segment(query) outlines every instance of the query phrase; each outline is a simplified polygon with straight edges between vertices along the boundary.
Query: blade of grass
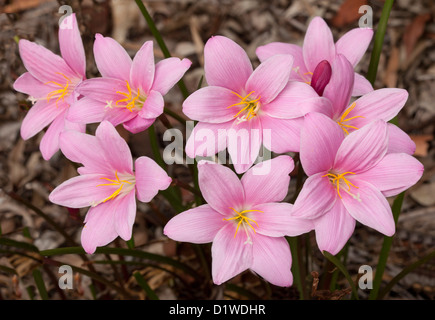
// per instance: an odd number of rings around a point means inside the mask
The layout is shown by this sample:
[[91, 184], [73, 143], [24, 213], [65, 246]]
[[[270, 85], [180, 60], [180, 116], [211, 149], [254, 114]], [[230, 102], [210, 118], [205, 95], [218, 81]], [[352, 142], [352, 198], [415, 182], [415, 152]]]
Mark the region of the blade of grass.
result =
[[327, 251], [323, 251], [323, 255], [330, 261], [340, 270], [347, 280], [352, 290], [352, 294], [354, 299], [359, 300], [356, 286], [350, 275], [344, 266], [339, 259], [328, 252]]
[[[376, 269], [375, 276], [373, 282], [373, 288], [369, 295], [369, 300], [374, 300], [378, 298], [378, 295], [387, 261], [391, 246], [393, 241], [393, 237], [384, 236], [384, 238]], [[396, 225], [400, 214], [403, 201], [404, 197], [404, 192], [403, 192], [397, 196], [393, 203], [392, 209], [393, 215], [394, 220]]]
[[40, 295], [42, 300], [48, 300], [49, 298], [48, 293], [43, 280], [42, 274], [39, 269], [34, 269], [33, 272], [33, 276], [35, 283]]
[[[146, 21], [151, 32], [158, 44], [165, 58], [167, 58], [171, 57], [171, 55], [162, 37], [153, 20], [145, 6], [142, 0], [135, 0], [135, 1]], [[189, 94], [185, 84], [182, 79], [178, 83], [179, 88], [184, 98], [188, 98]]]
[[35, 246], [29, 243], [17, 241], [12, 239], [6, 238], [0, 238], [0, 245], [4, 245], [6, 246], [18, 248], [23, 249], [27, 251], [35, 252], [39, 252], [39, 249]]
[[[191, 275], [196, 278], [199, 274], [195, 270], [183, 263], [168, 257], [163, 256], [142, 251], [123, 248], [117, 248], [101, 247], [96, 250], [95, 254], [116, 254], [124, 256], [130, 256], [154, 261], [170, 265], [183, 271]], [[41, 256], [49, 257], [57, 255], [72, 254], [85, 254], [83, 248], [79, 247], [68, 247], [64, 248], [59, 248], [40, 251]]]
[[415, 270], [417, 268], [429, 261], [435, 258], [435, 251], [434, 251], [424, 256], [424, 257], [405, 268], [391, 280], [378, 296], [378, 300], [384, 298], [386, 294], [390, 291], [395, 284], [396, 284], [403, 278], [411, 272]]
[[133, 275], [138, 283], [145, 292], [147, 296], [150, 300], [159, 300], [158, 296], [157, 295], [151, 288], [148, 284], [147, 282], [140, 273], [140, 272], [137, 271], [133, 273]]
[[367, 75], [366, 77], [373, 87], [376, 78], [380, 57], [382, 50], [384, 39], [385, 34], [389, 17], [394, 0], [386, 0], [384, 4], [380, 20], [375, 34], [373, 50], [371, 56], [370, 63], [368, 69]]

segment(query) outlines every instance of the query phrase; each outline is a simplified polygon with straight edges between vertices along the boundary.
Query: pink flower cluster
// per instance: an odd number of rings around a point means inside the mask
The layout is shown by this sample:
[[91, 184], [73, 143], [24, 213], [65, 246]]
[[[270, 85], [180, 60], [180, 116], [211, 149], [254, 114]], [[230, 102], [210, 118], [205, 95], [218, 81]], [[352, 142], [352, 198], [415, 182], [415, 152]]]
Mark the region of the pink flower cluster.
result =
[[[198, 162], [199, 188], [207, 204], [192, 208], [173, 217], [164, 228], [165, 235], [175, 240], [196, 243], [212, 243], [212, 272], [214, 283], [221, 284], [248, 268], [276, 286], [292, 285], [291, 255], [286, 236], [296, 236], [314, 230], [319, 250], [335, 254], [341, 250], [354, 232], [357, 221], [388, 236], [395, 234], [395, 223], [386, 197], [395, 196], [420, 180], [424, 167], [413, 156], [415, 145], [406, 133], [388, 121], [394, 118], [404, 106], [408, 96], [406, 90], [394, 88], [374, 89], [364, 77], [353, 71], [367, 49], [374, 33], [371, 29], [353, 29], [334, 42], [331, 31], [323, 19], [316, 17], [310, 23], [302, 47], [293, 44], [271, 43], [256, 49], [261, 64], [254, 70], [246, 53], [237, 43], [223, 36], [213, 36], [204, 47], [204, 67], [207, 84], [190, 95], [183, 103], [183, 113], [198, 122], [186, 144], [185, 153], [191, 157], [211, 157], [227, 148], [234, 168], [204, 160]], [[141, 157], [133, 161], [128, 145], [117, 133], [115, 127], [121, 124], [133, 134], [145, 130], [163, 113], [164, 96], [192, 65], [188, 59], [169, 58], [154, 64], [152, 41], [146, 42], [132, 60], [126, 51], [113, 39], [96, 34], [93, 53], [102, 78], [86, 79], [84, 52], [76, 20], [72, 14], [72, 29], [58, 31], [62, 58], [27, 40], [20, 40], [20, 54], [28, 71], [16, 80], [14, 88], [31, 96], [36, 102], [23, 121], [21, 132], [23, 139], [28, 139], [51, 123], [41, 142], [41, 153], [48, 160], [59, 148], [69, 160], [84, 164], [78, 170], [79, 175], [61, 184], [49, 195], [52, 202], [73, 208], [89, 207], [82, 235], [82, 245], [89, 254], [119, 237], [130, 240], [136, 212], [136, 199], [147, 203], [161, 190], [168, 188], [172, 179], [152, 159]], [[254, 165], [262, 146], [278, 155], [297, 151], [307, 178], [294, 204], [286, 202], [294, 162], [289, 155], [281, 155]], [[94, 136], [83, 133], [87, 123], [100, 123]]]

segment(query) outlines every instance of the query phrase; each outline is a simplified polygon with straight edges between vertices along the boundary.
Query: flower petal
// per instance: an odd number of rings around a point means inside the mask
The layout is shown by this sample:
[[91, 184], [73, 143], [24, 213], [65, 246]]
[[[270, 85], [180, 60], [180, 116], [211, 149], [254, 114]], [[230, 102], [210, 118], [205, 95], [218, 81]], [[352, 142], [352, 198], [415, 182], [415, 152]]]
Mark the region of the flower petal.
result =
[[394, 153], [392, 154], [387, 154], [377, 165], [362, 173], [358, 174], [357, 178], [366, 181], [381, 191], [386, 196], [392, 196], [396, 195], [402, 191], [407, 189], [416, 183], [421, 177], [425, 167], [416, 159], [408, 154], [400, 153]]
[[194, 158], [197, 156], [209, 157], [214, 155], [225, 149], [227, 146], [227, 130], [232, 127], [233, 121], [222, 123], [216, 123], [199, 122], [194, 128], [186, 143], [185, 149], [186, 153], [190, 158]]
[[256, 231], [256, 236], [259, 234], [266, 236], [273, 237], [296, 236], [313, 230], [314, 226], [311, 220], [295, 216], [291, 214], [293, 205], [286, 203], [262, 203], [251, 208], [254, 210], [261, 210], [258, 212], [251, 212], [250, 217], [252, 219], [257, 223], [252, 225]]
[[155, 72], [154, 81], [152, 87], [153, 90], [158, 91], [164, 96], [183, 76], [190, 67], [192, 63], [189, 59], [180, 59], [175, 57], [171, 57], [160, 61], [155, 65]]
[[128, 173], [132, 174], [132, 170], [133, 162], [131, 153], [129, 147], [126, 142], [119, 134], [111, 123], [107, 121], [103, 121], [96, 130], [96, 136], [104, 152], [106, 159], [108, 159], [110, 165], [120, 173]]
[[231, 162], [234, 166], [235, 171], [239, 174], [244, 172], [250, 168], [258, 157], [262, 141], [262, 132], [261, 123], [259, 117], [254, 117], [252, 119], [238, 123], [234, 121], [232, 126], [227, 133], [227, 146], [228, 152], [231, 158]]
[[230, 39], [222, 36], [213, 36], [206, 42], [204, 49], [204, 63], [205, 77], [208, 85], [223, 87], [236, 92], [242, 92], [245, 87], [246, 82], [253, 71], [251, 63], [245, 51], [240, 46]]
[[401, 129], [393, 124], [388, 123], [388, 130], [389, 142], [388, 149], [387, 153], [405, 153], [411, 155], [413, 155], [416, 149], [416, 145], [409, 135]]
[[263, 134], [263, 143], [264, 147], [276, 153], [299, 152], [300, 148], [300, 134], [304, 121], [303, 117], [291, 119], [278, 119], [270, 117], [266, 115], [261, 115], [261, 122]]
[[305, 116], [304, 126], [301, 131], [300, 146], [300, 156], [303, 167], [308, 176], [312, 175], [319, 172], [325, 172], [332, 168], [337, 151], [344, 138], [343, 130], [332, 120], [328, 117], [319, 113], [310, 113]]
[[95, 123], [103, 121], [105, 117], [107, 110], [107, 104], [104, 102], [98, 101], [88, 97], [83, 97], [73, 104], [71, 106], [68, 110], [67, 119], [73, 122], [82, 123]]
[[308, 27], [305, 36], [302, 50], [306, 67], [309, 71], [313, 72], [315, 68], [322, 60], [326, 60], [330, 62], [330, 63], [334, 60], [336, 52], [335, 51], [335, 46], [332, 33], [325, 21], [319, 17], [313, 18]]
[[75, 73], [62, 58], [42, 46], [24, 39], [19, 40], [19, 48], [20, 56], [23, 61], [25, 67], [35, 78], [44, 83], [51, 81], [54, 81], [60, 83], [65, 83], [65, 79], [63, 75], [70, 77], [75, 74]]
[[[319, 97], [312, 87], [305, 83], [293, 81], [290, 81], [274, 100], [267, 104], [261, 106], [261, 111], [274, 118], [290, 119], [304, 116], [305, 114], [314, 110], [321, 109], [323, 108], [323, 104], [326, 99]], [[325, 102], [325, 104], [329, 104], [329, 102]]]
[[35, 135], [48, 125], [55, 119], [63, 113], [65, 112], [65, 107], [60, 105], [56, 108], [56, 102], [52, 101], [48, 102], [44, 100], [40, 100], [34, 105], [30, 108], [22, 122], [21, 129], [21, 137], [25, 140], [29, 139]]
[[245, 204], [249, 206], [271, 202], [278, 202], [283, 201], [288, 192], [290, 180], [289, 174], [294, 168], [294, 163], [292, 158], [288, 156], [279, 156], [273, 159], [264, 161], [252, 167], [245, 173], [241, 179], [245, 194]]
[[274, 55], [281, 54], [288, 54], [293, 56], [294, 58], [293, 66], [290, 75], [289, 80], [301, 81], [304, 82], [304, 75], [308, 73], [308, 71], [305, 66], [305, 63], [303, 57], [302, 48], [297, 45], [278, 42], [274, 42], [263, 46], [261, 46], [256, 49], [256, 53], [260, 61], [262, 62]]
[[116, 213], [114, 216], [115, 229], [117, 233], [123, 240], [127, 241], [131, 239], [132, 235], [133, 223], [134, 225], [136, 214], [136, 201], [134, 192], [129, 192], [128, 194], [119, 199], [115, 202], [117, 206]]
[[118, 237], [115, 226], [115, 217], [117, 206], [110, 201], [109, 202], [103, 203], [95, 207], [90, 208], [86, 216], [86, 224], [83, 228], [81, 235], [81, 243], [85, 251], [90, 254], [94, 253], [97, 247], [105, 246]]
[[212, 162], [204, 161], [200, 161], [198, 164], [198, 176], [199, 186], [203, 196], [207, 203], [214, 209], [220, 213], [226, 215], [231, 215], [234, 213], [231, 207], [237, 210], [243, 207], [245, 198], [242, 184], [235, 173], [227, 167]]
[[332, 73], [331, 78], [322, 95], [327, 98], [332, 102], [334, 113], [335, 115], [339, 115], [345, 110], [349, 103], [351, 96], [354, 84], [354, 73], [352, 65], [347, 60], [343, 55], [338, 55], [332, 64]]
[[252, 245], [244, 243], [248, 240], [244, 232], [237, 233], [237, 237], [234, 237], [235, 227], [232, 223], [227, 223], [217, 234], [213, 240], [212, 249], [212, 272], [213, 282], [218, 285], [219, 285], [251, 267], [253, 262]]
[[351, 125], [360, 128], [369, 123], [375, 120], [382, 119], [380, 120], [388, 121], [395, 117], [404, 106], [408, 97], [408, 93], [405, 89], [391, 88], [385, 88], [376, 90], [364, 95], [355, 101], [355, 106], [348, 114], [348, 118], [359, 116], [351, 121]]
[[285, 287], [291, 286], [293, 282], [293, 277], [291, 271], [291, 266], [292, 262], [290, 248], [288, 243], [284, 237], [277, 238], [273, 238], [260, 235], [256, 235], [254, 244], [253, 245], [253, 261], [251, 269], [267, 281], [275, 285]]
[[160, 92], [152, 90], [151, 90], [142, 108], [138, 113], [140, 117], [147, 119], [154, 119], [161, 115], [163, 113], [164, 105], [164, 101], [162, 96]]
[[59, 137], [60, 133], [64, 130], [65, 126], [65, 117], [62, 113], [53, 121], [45, 133], [40, 143], [40, 150], [42, 155], [44, 159], [48, 161], [59, 149]]
[[49, 196], [50, 201], [56, 204], [72, 208], [80, 208], [94, 205], [109, 197], [116, 191], [117, 187], [115, 186], [104, 186], [96, 187], [105, 182], [101, 179], [107, 177], [103, 174], [87, 174], [74, 177], [64, 182], [52, 191]]
[[345, 192], [342, 195], [342, 201], [345, 207], [352, 217], [361, 223], [370, 227], [378, 231], [387, 236], [392, 236], [395, 232], [395, 224], [389, 203], [379, 190], [371, 184], [359, 179], [355, 184], [358, 188], [358, 194], [356, 199]]
[[112, 169], [109, 164], [109, 160], [106, 158], [105, 153], [97, 138], [94, 136], [75, 131], [63, 131], [59, 137], [59, 142], [62, 153], [70, 160], [77, 163], [82, 163], [91, 173], [112, 173]]
[[153, 41], [146, 41], [139, 50], [136, 54], [133, 60], [130, 75], [130, 79], [131, 83], [134, 88], [138, 88], [148, 94], [152, 86], [154, 79], [155, 68], [153, 48]]
[[246, 92], [250, 92], [254, 91], [256, 96], [259, 98], [261, 97], [260, 102], [262, 104], [267, 104], [274, 100], [287, 84], [288, 83], [290, 74], [294, 59], [292, 55], [276, 55], [261, 63], [250, 76], [246, 84]]
[[144, 119], [138, 115], [134, 117], [123, 123], [124, 128], [130, 132], [134, 134], [141, 132], [149, 128], [155, 121], [155, 119]]
[[351, 64], [355, 67], [361, 59], [364, 54], [367, 50], [373, 36], [373, 29], [367, 28], [356, 28], [351, 30], [346, 33], [337, 41], [335, 45], [336, 49], [336, 53], [344, 55]]
[[63, 58], [71, 68], [73, 70], [83, 79], [86, 78], [86, 60], [85, 53], [78, 25], [75, 14], [74, 13], [64, 18], [62, 23], [59, 27], [59, 41], [60, 51]]
[[376, 165], [384, 156], [386, 154], [388, 146], [388, 128], [386, 123], [382, 120], [378, 120], [360, 129], [349, 134], [343, 141], [337, 152], [335, 161], [334, 168], [340, 172], [350, 172], [359, 173], [369, 169]]
[[40, 81], [31, 75], [30, 72], [25, 72], [18, 78], [16, 80], [13, 85], [14, 90], [24, 93], [32, 97], [37, 98], [45, 98], [51, 92], [57, 89], [50, 84], [44, 84]]
[[84, 81], [76, 88], [77, 92], [86, 97], [88, 97], [107, 104], [108, 105], [112, 104], [114, 108], [116, 101], [124, 99], [126, 97], [116, 92], [119, 91], [124, 92], [128, 92], [125, 81], [123, 81], [113, 78], [92, 78]]
[[326, 172], [324, 173], [318, 173], [311, 176], [306, 180], [301, 191], [298, 196], [294, 204], [292, 216], [301, 217], [308, 219], [315, 219], [325, 214], [334, 206], [337, 197], [337, 193], [333, 186], [330, 182], [328, 178], [324, 176]]
[[199, 89], [191, 94], [183, 103], [183, 113], [193, 120], [202, 121], [210, 123], [220, 123], [229, 121], [234, 119], [234, 116], [239, 112], [239, 108], [236, 104], [240, 103], [241, 99], [230, 90], [222, 87], [210, 86]]
[[334, 206], [325, 214], [314, 221], [316, 240], [318, 247], [322, 252], [326, 251], [335, 256], [345, 245], [353, 233], [356, 225], [355, 219], [348, 213], [341, 201], [336, 201]]
[[223, 219], [222, 215], [213, 209], [210, 205], [206, 204], [183, 212], [173, 217], [166, 225], [163, 232], [168, 237], [176, 241], [195, 243], [199, 244], [212, 242], [219, 230], [227, 224]]
[[94, 52], [95, 61], [99, 71], [103, 77], [114, 78], [123, 81], [130, 80], [130, 71], [132, 63], [132, 60], [126, 50], [115, 40], [109, 37], [105, 37], [100, 34], [96, 34], [93, 50]]
[[353, 97], [357, 96], [361, 96], [373, 91], [373, 87], [369, 81], [363, 76], [355, 72], [354, 77], [354, 86], [352, 91], [352, 95]]
[[138, 200], [145, 202], [150, 202], [157, 194], [160, 190], [164, 190], [168, 188], [172, 180], [167, 174], [155, 161], [147, 157], [143, 156], [138, 158], [135, 162], [136, 186], [136, 191]]

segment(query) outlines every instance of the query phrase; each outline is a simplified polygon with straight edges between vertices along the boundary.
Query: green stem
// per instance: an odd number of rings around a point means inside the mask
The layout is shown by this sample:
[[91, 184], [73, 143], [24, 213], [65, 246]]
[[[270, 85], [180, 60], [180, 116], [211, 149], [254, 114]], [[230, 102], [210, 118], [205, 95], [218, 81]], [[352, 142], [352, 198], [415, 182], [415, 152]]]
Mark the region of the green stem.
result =
[[33, 275], [35, 282], [37, 288], [40, 294], [42, 300], [48, 300], [49, 298], [48, 293], [43, 280], [42, 274], [39, 269], [34, 269], [33, 271]]
[[148, 284], [147, 282], [141, 274], [137, 271], [136, 270], [133, 274], [137, 282], [145, 292], [147, 296], [150, 300], [159, 300], [158, 296], [157, 295], [151, 288]]
[[390, 12], [394, 2], [394, 0], [386, 0], [384, 5], [379, 23], [377, 29], [374, 39], [374, 44], [369, 66], [366, 78], [373, 86], [376, 78], [380, 57], [382, 50], [385, 35]]
[[[156, 40], [165, 58], [167, 58], [171, 57], [171, 55], [164, 41], [153, 20], [142, 1], [143, 0], [135, 0], [136, 3], [145, 19], [152, 34]], [[182, 94], [184, 98], [187, 98], [189, 95], [185, 84], [182, 79], [178, 83], [178, 85]]]
[[186, 119], [185, 119], [181, 116], [175, 112], [166, 107], [164, 109], [164, 113], [168, 115], [173, 118], [179, 122], [184, 126], [186, 125]]
[[[370, 293], [369, 300], [374, 300], [378, 298], [378, 294], [381, 284], [388, 257], [393, 240], [393, 237], [389, 237], [385, 236], [383, 242], [379, 258], [373, 283], [373, 288]], [[399, 217], [404, 197], [404, 192], [401, 192], [396, 198], [393, 203], [392, 209], [393, 215], [394, 220], [396, 225]]]
[[292, 258], [292, 268], [291, 266], [293, 277], [294, 277], [294, 281], [299, 292], [301, 301], [307, 298], [305, 287], [305, 277], [302, 276], [302, 272], [303, 268], [302, 269], [301, 253], [300, 248], [299, 237], [286, 237], [287, 240], [290, 246]]

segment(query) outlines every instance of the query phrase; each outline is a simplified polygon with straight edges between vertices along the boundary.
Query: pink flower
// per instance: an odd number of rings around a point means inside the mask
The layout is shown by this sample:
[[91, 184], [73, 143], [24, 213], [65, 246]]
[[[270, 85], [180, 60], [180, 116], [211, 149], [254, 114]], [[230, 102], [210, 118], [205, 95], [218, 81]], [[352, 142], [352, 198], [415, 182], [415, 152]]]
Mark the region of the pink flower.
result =
[[403, 153], [393, 153], [387, 154], [388, 142], [388, 126], [384, 121], [378, 120], [371, 123], [345, 137], [343, 130], [331, 119], [320, 113], [310, 113], [305, 116], [305, 122], [301, 134], [301, 144], [300, 157], [304, 170], [308, 177], [294, 205], [293, 210], [294, 215], [312, 220], [315, 226], [316, 240], [320, 250], [336, 254], [341, 250], [354, 231], [356, 220], [388, 236], [392, 236], [395, 231], [395, 225], [390, 206], [385, 197], [394, 196], [415, 184], [421, 177], [424, 169], [422, 164], [410, 155]]
[[79, 208], [91, 206], [85, 218], [85, 225], [81, 235], [82, 245], [86, 252], [93, 253], [97, 247], [106, 245], [112, 241], [119, 235], [122, 239], [127, 240], [131, 239], [133, 225], [136, 213], [136, 197], [143, 202], [149, 202], [160, 190], [167, 189], [172, 179], [151, 159], [147, 157], [140, 157], [135, 162], [135, 172], [133, 172], [133, 161], [129, 147], [109, 122], [104, 121], [98, 126], [95, 136], [73, 131], [63, 132], [60, 136], [61, 150], [67, 158], [74, 162], [82, 163], [83, 167], [78, 168], [79, 176], [70, 179], [55, 188], [49, 196], [51, 202], [71, 208]]
[[[337, 56], [337, 54], [342, 54], [348, 59], [354, 68], [361, 59], [369, 45], [373, 35], [373, 30], [369, 28], [355, 28], [346, 33], [335, 43], [330, 29], [324, 20], [320, 17], [314, 17], [310, 23], [307, 29], [302, 48], [298, 45], [276, 42], [270, 43], [266, 45], [258, 47], [256, 53], [260, 60], [263, 61], [276, 54], [289, 54], [293, 55], [295, 59], [290, 78], [290, 80], [304, 82], [309, 84], [311, 81], [311, 77], [316, 67], [321, 61], [325, 60], [332, 64]], [[352, 92], [352, 96], [359, 96], [373, 90], [371, 83], [358, 73], [353, 73], [355, 85]]]
[[295, 236], [312, 230], [313, 226], [310, 220], [296, 218], [291, 213], [292, 205], [287, 203], [277, 203], [284, 199], [287, 194], [290, 179], [289, 174], [294, 168], [293, 160], [288, 156], [281, 156], [258, 164], [247, 171], [240, 180], [235, 173], [225, 166], [201, 160], [198, 166], [200, 190], [208, 204], [203, 205], [181, 213], [170, 220], [164, 228], [164, 234], [175, 240], [196, 243], [205, 243], [212, 242], [212, 274], [214, 283], [220, 284], [249, 268], [271, 283], [280, 286], [290, 286], [292, 282], [290, 249], [284, 235]]
[[[227, 148], [237, 173], [245, 172], [254, 163], [262, 144], [268, 149], [280, 153], [299, 150], [299, 132], [303, 120], [302, 116], [307, 112], [323, 108], [324, 97], [320, 99], [312, 87], [299, 83], [288, 83], [293, 59], [292, 55], [276, 55], [262, 63], [253, 71], [251, 63], [245, 51], [233, 41], [225, 37], [215, 36], [207, 41], [204, 51], [204, 66], [206, 79], [209, 86], [199, 89], [188, 97], [183, 104], [183, 112], [192, 119], [199, 121], [186, 144], [186, 152], [189, 157], [202, 156], [211, 156]], [[204, 136], [208, 137], [204, 143], [200, 143]]]
[[64, 23], [73, 28], [59, 28], [59, 42], [62, 58], [43, 47], [27, 40], [19, 40], [19, 46], [20, 56], [28, 72], [20, 76], [14, 83], [14, 90], [30, 95], [30, 100], [36, 102], [30, 109], [23, 120], [21, 128], [21, 135], [24, 140], [30, 139], [47, 126], [50, 125], [41, 141], [40, 148], [43, 158], [48, 161], [59, 149], [58, 135], [64, 130], [69, 129], [84, 132], [86, 126], [72, 123], [65, 119], [69, 107], [77, 101], [78, 95], [76, 88], [85, 78], [86, 60], [83, 46], [75, 15], [73, 14], [64, 19]]
[[113, 39], [97, 34], [94, 45], [94, 54], [97, 66], [103, 77], [85, 80], [77, 90], [85, 97], [72, 107], [67, 118], [71, 121], [81, 123], [89, 123], [100, 122], [104, 120], [110, 121], [115, 126], [122, 123], [125, 128], [133, 133], [138, 133], [148, 128], [163, 111], [164, 105], [163, 96], [180, 80], [192, 63], [187, 59], [171, 58], [165, 59], [155, 64], [153, 52], [153, 41], [146, 41], [132, 60], [123, 47]]
[[[323, 107], [316, 110], [328, 116], [332, 119], [341, 127], [345, 134], [348, 134], [363, 127], [375, 120], [379, 120], [389, 121], [397, 115], [406, 103], [408, 96], [407, 90], [396, 88], [385, 88], [372, 91], [351, 102], [351, 95], [354, 85], [354, 75], [353, 68], [345, 56], [338, 54], [331, 67], [332, 71], [328, 83], [324, 86], [325, 82], [314, 87], [324, 87], [322, 95], [328, 102], [323, 101]], [[388, 153], [406, 153], [412, 155], [415, 150], [415, 144], [405, 132], [393, 124], [388, 123], [389, 144]], [[322, 77], [322, 73], [319, 73], [319, 77]]]

